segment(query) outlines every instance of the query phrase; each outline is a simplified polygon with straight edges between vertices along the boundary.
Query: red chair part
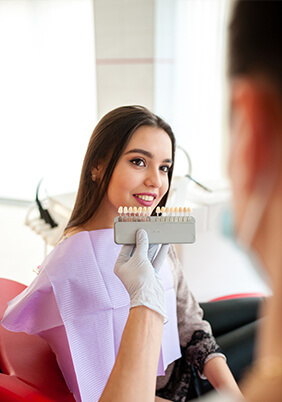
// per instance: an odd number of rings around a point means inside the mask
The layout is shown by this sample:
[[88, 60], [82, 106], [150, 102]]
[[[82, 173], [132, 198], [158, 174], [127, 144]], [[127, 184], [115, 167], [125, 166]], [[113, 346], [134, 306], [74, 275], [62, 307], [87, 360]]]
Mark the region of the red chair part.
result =
[[[74, 398], [68, 389], [61, 372], [57, 364], [55, 356], [47, 343], [42, 339], [34, 335], [29, 335], [22, 332], [10, 332], [0, 325], [0, 401], [24, 401], [35, 402], [39, 401], [44, 402], [58, 401], [63, 402], [73, 402]], [[17, 282], [7, 279], [0, 278], [0, 318], [1, 320], [7, 307], [7, 302], [24, 290], [26, 286]]]
[[212, 302], [223, 300], [234, 299], [240, 298], [257, 297], [266, 297], [266, 295], [262, 293], [240, 293], [236, 294], [232, 294], [219, 297], [215, 298], [209, 301]]

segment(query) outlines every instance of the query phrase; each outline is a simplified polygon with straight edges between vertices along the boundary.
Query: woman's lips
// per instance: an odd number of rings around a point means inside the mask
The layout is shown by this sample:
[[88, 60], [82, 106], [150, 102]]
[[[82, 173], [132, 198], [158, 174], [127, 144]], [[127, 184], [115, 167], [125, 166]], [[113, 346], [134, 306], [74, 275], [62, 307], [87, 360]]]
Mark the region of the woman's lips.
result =
[[156, 197], [156, 195], [154, 194], [133, 194], [134, 197], [138, 202], [140, 204], [147, 207], [152, 206]]

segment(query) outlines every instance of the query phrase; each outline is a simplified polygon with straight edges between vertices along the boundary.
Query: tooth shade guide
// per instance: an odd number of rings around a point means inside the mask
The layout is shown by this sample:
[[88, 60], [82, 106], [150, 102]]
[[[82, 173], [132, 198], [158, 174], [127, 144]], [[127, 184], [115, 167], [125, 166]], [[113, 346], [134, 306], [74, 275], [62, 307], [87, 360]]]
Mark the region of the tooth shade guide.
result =
[[164, 219], [162, 220], [167, 221], [169, 220], [169, 207], [166, 207], [165, 210], [164, 215]]
[[190, 207], [187, 208], [188, 214], [188, 220], [192, 219], [191, 218], [191, 213], [192, 211]]
[[164, 219], [165, 207], [161, 207], [161, 212], [162, 216], [161, 220], [164, 221]]
[[161, 208], [158, 206], [156, 209], [157, 220], [158, 220], [162, 219], [160, 217], [161, 212]]
[[179, 220], [182, 221], [182, 211], [183, 211], [181, 206], [180, 208], [179, 206]]
[[138, 212], [137, 207], [133, 207], [133, 212], [132, 210], [133, 214], [133, 221], [137, 221], [138, 217], [137, 214]]
[[128, 209], [125, 205], [123, 212], [124, 210], [124, 215], [127, 219], [127, 216], [126, 216], [128, 212]]
[[186, 221], [187, 208], [185, 206], [183, 209], [184, 215], [183, 220]]
[[[141, 228], [146, 230], [148, 234], [150, 244], [168, 244], [195, 243], [195, 220], [191, 215], [191, 209], [186, 207], [169, 207], [163, 208], [157, 207], [155, 211], [155, 216], [150, 216], [151, 212], [150, 208], [123, 207], [124, 216], [122, 220], [120, 220], [120, 216], [117, 216], [114, 221], [114, 239], [117, 244], [135, 244], [136, 231]], [[121, 211], [119, 208], [119, 215]]]
[[175, 221], [178, 221], [178, 209], [176, 206], [174, 209], [175, 219]]
[[163, 208], [157, 207], [156, 210], [156, 216], [152, 217], [151, 215], [152, 211], [151, 207], [130, 207], [124, 206], [126, 207], [119, 207], [118, 210], [119, 218], [118, 216], [119, 221], [131, 222], [131, 221], [135, 222], [140, 221], [140, 222], [145, 221], [150, 221], [154, 218], [153, 220], [163, 222], [185, 222], [190, 220], [192, 211], [190, 207], [161, 207]]
[[141, 221], [141, 219], [142, 207], [138, 207], [138, 211], [137, 209], [138, 213], [138, 215], [137, 220], [140, 221]]
[[118, 209], [119, 217], [119, 221], [122, 221], [123, 219], [122, 215], [123, 211], [123, 207], [121, 205]]
[[171, 223], [174, 219], [174, 208], [172, 207], [170, 207], [169, 214], [169, 221], [171, 221]]

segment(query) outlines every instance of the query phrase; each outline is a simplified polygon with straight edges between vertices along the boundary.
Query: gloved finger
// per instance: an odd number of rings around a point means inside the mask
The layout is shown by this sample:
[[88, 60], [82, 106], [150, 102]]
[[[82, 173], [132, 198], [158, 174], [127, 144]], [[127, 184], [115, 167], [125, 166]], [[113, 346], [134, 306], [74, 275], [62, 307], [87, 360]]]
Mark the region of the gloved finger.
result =
[[136, 233], [136, 253], [138, 250], [138, 253], [142, 255], [147, 257], [148, 247], [149, 246], [148, 241], [148, 237], [147, 232], [143, 229], [139, 229]]
[[129, 245], [124, 245], [121, 250], [116, 262], [116, 263], [127, 262], [130, 258], [133, 252], [133, 250], [135, 246]]
[[148, 259], [149, 257], [150, 262], [153, 262], [153, 260], [158, 250], [159, 246], [159, 244], [149, 244], [148, 255]]
[[163, 244], [160, 249], [155, 259], [152, 264], [154, 268], [158, 271], [159, 271], [167, 255], [168, 250], [169, 248], [169, 244]]

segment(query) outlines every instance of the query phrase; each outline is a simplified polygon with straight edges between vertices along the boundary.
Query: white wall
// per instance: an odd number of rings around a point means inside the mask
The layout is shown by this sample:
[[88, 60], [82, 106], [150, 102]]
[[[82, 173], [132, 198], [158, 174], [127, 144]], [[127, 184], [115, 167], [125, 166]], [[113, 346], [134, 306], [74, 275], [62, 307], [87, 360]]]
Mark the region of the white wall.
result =
[[81, 166], [88, 140], [97, 121], [96, 101], [94, 30], [94, 14], [92, 0], [58, 0], [54, 1], [44, 0], [0, 0], [0, 108], [1, 112], [0, 127], [0, 167], [1, 175], [0, 198], [34, 199], [36, 185], [43, 176], [49, 181], [49, 191], [56, 193], [76, 190]]

